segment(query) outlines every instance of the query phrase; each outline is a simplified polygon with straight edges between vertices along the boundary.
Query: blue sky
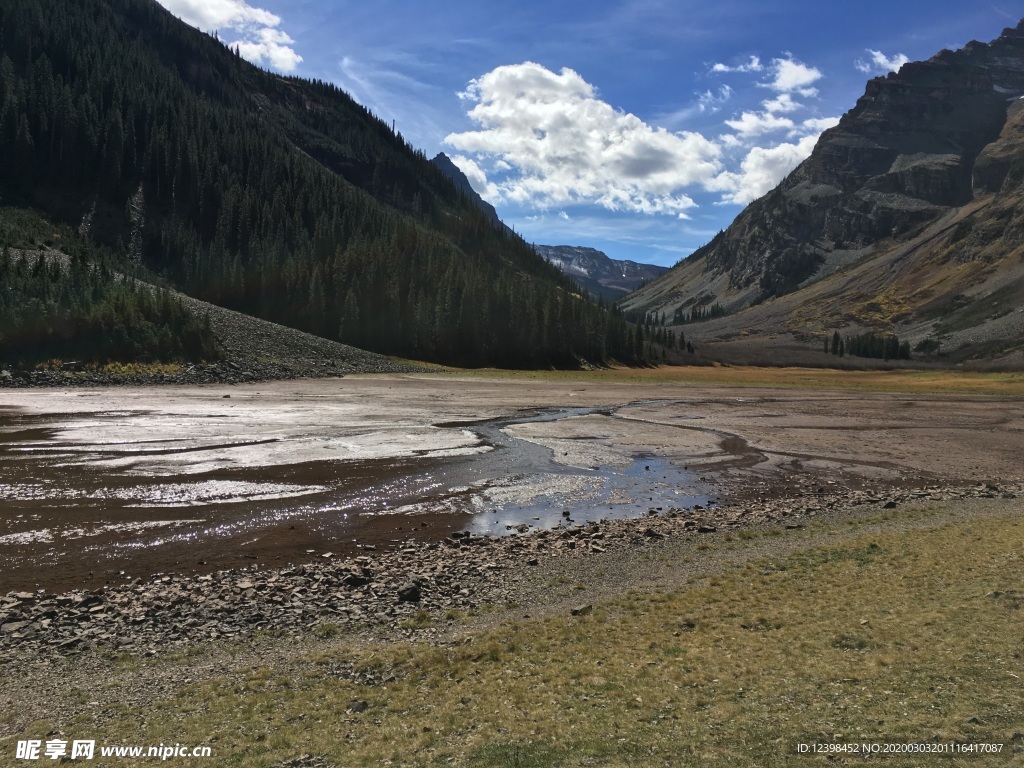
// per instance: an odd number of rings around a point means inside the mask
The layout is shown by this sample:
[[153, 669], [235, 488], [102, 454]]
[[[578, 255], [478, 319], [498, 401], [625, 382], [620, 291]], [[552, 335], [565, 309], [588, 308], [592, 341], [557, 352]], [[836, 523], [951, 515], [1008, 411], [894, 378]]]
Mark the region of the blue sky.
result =
[[532, 243], [590, 245], [614, 257], [672, 265], [726, 227], [746, 203], [766, 192], [811, 151], [818, 135], [854, 104], [868, 78], [974, 39], [988, 41], [1024, 17], [1024, 3], [902, 0], [848, 2], [719, 0], [715, 2], [632, 0], [549, 3], [525, 0], [514, 3], [296, 0], [158, 0], [181, 18], [240, 46], [244, 57], [273, 70], [335, 82], [431, 156], [442, 150], [454, 159], [505, 220]]

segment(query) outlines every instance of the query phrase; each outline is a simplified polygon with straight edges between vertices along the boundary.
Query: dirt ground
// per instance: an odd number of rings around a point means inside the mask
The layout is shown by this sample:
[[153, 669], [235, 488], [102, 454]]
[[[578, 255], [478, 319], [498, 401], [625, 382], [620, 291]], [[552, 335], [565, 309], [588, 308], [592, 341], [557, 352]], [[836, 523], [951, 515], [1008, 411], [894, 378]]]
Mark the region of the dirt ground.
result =
[[[470, 459], [491, 449], [472, 424], [548, 409], [569, 409], [559, 419], [505, 426], [504, 434], [552, 449], [554, 462], [566, 470], [615, 472], [646, 456], [693, 474], [695, 495], [757, 497], [784, 494], [794, 484], [861, 488], [1019, 481], [1024, 478], [1024, 400], [1016, 397], [948, 394], [895, 394], [812, 388], [735, 386], [666, 380], [616, 381], [594, 376], [539, 380], [448, 374], [383, 375], [221, 386], [71, 390], [12, 390], [0, 392], [0, 491], [6, 503], [0, 517], [0, 593], [15, 588], [70, 588], [162, 571], [199, 571], [245, 563], [301, 560], [364, 546], [398, 546], [407, 537], [438, 538], [463, 526], [496, 502], [513, 503], [518, 491], [536, 493], [537, 480], [510, 466], [507, 477], [474, 477]], [[445, 508], [421, 503], [431, 492], [431, 482], [457, 467]], [[556, 473], [553, 488], [576, 488], [583, 480]], [[323, 520], [344, 515], [347, 528], [324, 526]], [[343, 511], [333, 500], [341, 490], [351, 494]], [[424, 514], [422, 528], [407, 521], [413, 513]], [[97, 562], [114, 548], [118, 556], [102, 566]], [[453, 497], [473, 504], [451, 506]], [[47, 567], [62, 580], [46, 579]], [[229, 506], [235, 517], [220, 515]]]
[[[518, 437], [591, 441], [615, 452], [649, 452], [716, 469], [746, 465], [759, 473], [797, 459], [804, 465], [827, 467], [854, 476], [895, 478], [933, 475], [953, 480], [1020, 479], [1024, 474], [1024, 401], [1018, 398], [974, 396], [861, 393], [827, 390], [715, 385], [663, 382], [552, 381], [424, 375], [392, 375], [186, 388], [112, 388], [81, 391], [27, 390], [0, 392], [0, 411], [43, 417], [56, 430], [58, 443], [79, 452], [105, 443], [106, 452], [97, 466], [134, 465], [158, 469], [177, 464], [190, 473], [216, 465], [267, 465], [329, 459], [358, 460], [470, 452], [479, 442], [456, 425], [504, 417], [532, 409], [563, 407], [611, 407], [612, 417], [590, 416], [514, 429]], [[162, 452], [158, 458], [138, 455], [137, 444], [173, 442], [182, 450]]]
[[[307, 487], [325, 483], [329, 469], [387, 465], [394, 472], [415, 464], [431, 475], [487, 454], [472, 424], [550, 408], [577, 409], [558, 418], [506, 425], [503, 433], [547, 448], [567, 471], [659, 461], [677, 466], [725, 501], [725, 510], [788, 507], [805, 504], [809, 488], [874, 492], [895, 487], [1012, 484], [1024, 481], [1024, 398], [971, 394], [893, 394], [792, 386], [760, 387], [664, 380], [610, 381], [597, 376], [540, 380], [517, 377], [441, 374], [363, 376], [340, 379], [183, 388], [6, 391], [0, 394], [0, 490], [5, 496], [0, 518], [0, 537], [54, 526], [32, 516], [31, 504], [52, 505], [58, 478], [72, 478], [93, 495], [67, 499], [67, 510], [84, 506], [91, 523], [75, 523], [82, 531], [103, 521], [140, 519], [137, 507], [112, 505], [98, 490], [160, 477], [194, 490], [196, 478], [279, 486], [281, 497], [304, 500]], [[0, 683], [1, 739], [75, 722], [100, 727], [125, 705], [145, 713], [186, 682], [218, 674], [239, 682], [254, 666], [271, 664], [281, 674], [314, 674], [306, 653], [412, 637], [444, 646], [508, 619], [565, 615], [577, 606], [615, 599], [631, 589], [674, 589], [739, 563], [878, 531], [928, 529], [953, 521], [1020, 512], [1019, 497], [922, 502], [906, 511], [902, 503], [890, 518], [881, 498], [855, 509], [817, 503], [815, 518], [758, 518], [745, 538], [738, 527], [664, 537], [643, 534], [644, 520], [628, 538], [597, 555], [553, 548], [504, 563], [501, 577], [480, 582], [480, 598], [495, 608], [452, 628], [430, 624], [419, 631], [391, 622], [345, 631], [332, 641], [315, 635], [209, 641], [184, 651], [129, 659], [99, 651], [69, 657], [15, 651]], [[203, 504], [181, 506], [176, 496], [148, 522], [175, 523], [209, 514]], [[288, 556], [301, 558], [309, 541], [279, 525], [270, 537]], [[13, 574], [10, 554], [27, 545], [0, 542], [0, 585]], [[93, 560], [117, 537], [85, 536]], [[280, 498], [234, 506], [259, 511], [280, 508]], [[451, 524], [436, 523], [436, 533], [467, 523], [465, 515], [451, 515]], [[39, 545], [69, 553], [71, 538]], [[216, 562], [214, 547], [204, 545], [203, 558]], [[394, 542], [396, 531], [388, 527], [381, 540]], [[386, 485], [371, 471], [363, 480]], [[251, 531], [236, 541], [248, 547]], [[234, 485], [224, 493], [247, 493]], [[23, 496], [30, 486], [38, 498]]]

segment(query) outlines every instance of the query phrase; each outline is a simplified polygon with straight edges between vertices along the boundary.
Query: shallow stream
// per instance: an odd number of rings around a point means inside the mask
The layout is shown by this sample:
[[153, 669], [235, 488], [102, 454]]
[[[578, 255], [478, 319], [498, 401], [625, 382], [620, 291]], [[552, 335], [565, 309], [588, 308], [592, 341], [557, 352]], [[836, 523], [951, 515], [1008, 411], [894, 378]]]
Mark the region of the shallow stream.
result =
[[[661, 457], [626, 455], [616, 462], [573, 467], [549, 447], [508, 434], [508, 427], [598, 415], [610, 417], [618, 408], [558, 408], [492, 421], [441, 424], [415, 436], [423, 446], [399, 457], [346, 460], [328, 458], [332, 445], [309, 446], [311, 438], [288, 442], [262, 437], [254, 424], [251, 439], [226, 439], [210, 430], [205, 440], [159, 436], [146, 440], [146, 411], [31, 417], [13, 410], [0, 413], [0, 594], [13, 589], [88, 587], [161, 571], [200, 572], [255, 563], [274, 565], [391, 546], [410, 540], [436, 540], [455, 530], [502, 535], [593, 520], [640, 516], [651, 510], [687, 507], [708, 501], [695, 475]], [[63, 421], [91, 419], [100, 435], [104, 419], [117, 419], [124, 440], [68, 438]], [[175, 424], [180, 434], [191, 435], [188, 423]]]

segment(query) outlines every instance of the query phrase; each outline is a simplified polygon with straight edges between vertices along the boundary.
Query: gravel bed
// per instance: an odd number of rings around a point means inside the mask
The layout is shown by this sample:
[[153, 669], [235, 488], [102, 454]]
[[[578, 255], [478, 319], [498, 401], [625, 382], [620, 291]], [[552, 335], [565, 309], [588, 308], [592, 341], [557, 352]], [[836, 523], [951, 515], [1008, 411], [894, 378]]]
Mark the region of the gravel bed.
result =
[[529, 598], [515, 594], [515, 580], [506, 574], [540, 566], [544, 560], [587, 557], [625, 549], [635, 550], [666, 539], [695, 538], [769, 523], [799, 529], [805, 521], [839, 508], [894, 508], [910, 502], [940, 502], [968, 498], [1017, 498], [1024, 486], [984, 484], [965, 488], [935, 486], [921, 490], [893, 489], [881, 492], [808, 488], [803, 494], [758, 502], [728, 502], [709, 508], [651, 509], [645, 517], [535, 530], [498, 537], [456, 532], [439, 543], [410, 543], [398, 549], [378, 552], [368, 546], [360, 556], [339, 559], [325, 552], [314, 562], [268, 570], [234, 569], [198, 576], [164, 574], [95, 590], [75, 590], [60, 595], [13, 591], [0, 599], [0, 664], [27, 650], [68, 655], [106, 648], [153, 655], [167, 648], [180, 648], [217, 639], [245, 639], [261, 633], [298, 636], [346, 627], [370, 627], [412, 631], [452, 611], [472, 612], [488, 604], [502, 604]]

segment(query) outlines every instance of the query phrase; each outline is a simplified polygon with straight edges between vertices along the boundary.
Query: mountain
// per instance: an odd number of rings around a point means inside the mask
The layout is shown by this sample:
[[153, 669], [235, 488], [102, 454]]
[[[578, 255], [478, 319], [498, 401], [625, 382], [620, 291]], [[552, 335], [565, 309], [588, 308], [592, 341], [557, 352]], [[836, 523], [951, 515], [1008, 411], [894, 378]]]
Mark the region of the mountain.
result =
[[493, 225], [503, 229], [510, 233], [511, 231], [500, 219], [494, 207], [483, 199], [473, 188], [468, 178], [462, 171], [445, 153], [440, 152], [430, 162], [452, 181], [456, 188], [477, 207], [484, 212]]
[[1017, 365], [1024, 360], [1024, 142], [1024, 21], [989, 44], [972, 42], [959, 51], [943, 51], [927, 61], [905, 64], [900, 71], [869, 81], [864, 94], [836, 127], [823, 133], [810, 157], [773, 190], [741, 211], [731, 226], [660, 279], [628, 298], [625, 310], [688, 319], [696, 307], [705, 320], [686, 332], [689, 338], [717, 343], [722, 356], [746, 359], [778, 360], [777, 348], [821, 349], [824, 335], [896, 334], [913, 345], [916, 357], [955, 363], [976, 358]]
[[[573, 284], [519, 238], [498, 227], [440, 171], [387, 125], [332, 84], [282, 76], [254, 67], [216, 39], [183, 24], [153, 0], [4, 0], [0, 5], [0, 199], [9, 211], [25, 211], [81, 232], [114, 274], [127, 272], [213, 304], [380, 353], [467, 365], [574, 366], [582, 360], [635, 357], [624, 319], [579, 297]], [[19, 345], [17, 322], [0, 331], [0, 361]], [[54, 317], [70, 309], [70, 290], [52, 294]], [[78, 280], [77, 295], [88, 294]]]
[[610, 301], [615, 301], [664, 274], [668, 268], [626, 260], [612, 259], [603, 252], [589, 247], [562, 245], [558, 246], [534, 245], [536, 251], [594, 296]]
[[[553, 246], [535, 245], [535, 249], [539, 254], [595, 297], [612, 303], [666, 272], [667, 268], [630, 261], [612, 259], [602, 252], [592, 248], [577, 246]], [[463, 194], [485, 213], [494, 225], [512, 232], [500, 219], [494, 207], [488, 203], [474, 190], [465, 174], [442, 151], [430, 161], [448, 177]]]

